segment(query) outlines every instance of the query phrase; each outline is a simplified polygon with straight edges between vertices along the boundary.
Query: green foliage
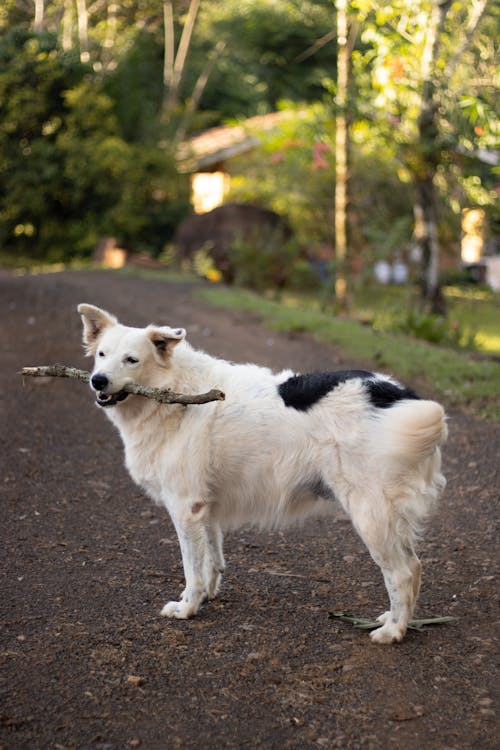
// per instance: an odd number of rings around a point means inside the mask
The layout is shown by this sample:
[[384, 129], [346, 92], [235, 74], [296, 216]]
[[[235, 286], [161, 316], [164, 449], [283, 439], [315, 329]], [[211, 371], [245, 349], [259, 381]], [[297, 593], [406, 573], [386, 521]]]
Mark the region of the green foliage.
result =
[[203, 108], [218, 113], [224, 118], [249, 115], [275, 110], [282, 99], [298, 102], [320, 100], [324, 95], [323, 79], [336, 73], [336, 49], [332, 40], [316, 47], [314, 52], [302, 57], [320, 39], [332, 32], [334, 22], [332, 0], [225, 0], [225, 3], [202, 3], [196, 37], [193, 46], [193, 67], [186, 73], [185, 92], [191, 91], [194, 79], [216, 40], [224, 40], [227, 45], [210, 79], [203, 97]]
[[[231, 199], [255, 203], [269, 207], [288, 218], [296, 238], [312, 259], [333, 250], [333, 228], [334, 118], [332, 110], [325, 104], [318, 103], [293, 109], [288, 101], [286, 110], [292, 112], [269, 133], [259, 134], [261, 145], [253, 153], [231, 163]], [[393, 169], [397, 163], [394, 148], [365, 123], [361, 122], [352, 127], [352, 146], [350, 185], [350, 250], [362, 252], [369, 264], [377, 257], [385, 257], [406, 249], [411, 237], [413, 220], [413, 189], [402, 168], [398, 172]]]
[[[452, 221], [455, 237], [460, 231], [459, 213], [464, 204], [482, 205], [493, 219], [495, 212], [494, 177], [492, 168], [477, 158], [480, 149], [494, 150], [498, 141], [498, 98], [496, 94], [498, 84], [495, 63], [497, 52], [498, 5], [489, 2], [468, 41], [469, 25], [479, 3], [453, 2], [436, 45], [437, 53], [435, 69], [427, 72], [431, 77], [424, 83], [425, 58], [430, 51], [427, 46], [433, 3], [426, 0], [385, 0], [375, 5], [365, 0], [354, 0], [352, 10], [360, 25], [360, 41], [352, 56], [354, 91], [351, 103], [353, 120], [365, 122], [377, 139], [385, 141], [393, 153], [392, 170], [406, 170], [407, 178], [425, 178], [431, 163], [437, 170], [435, 183], [442, 201], [440, 234], [444, 245], [452, 243], [444, 228]], [[433, 91], [432, 132], [421, 138], [417, 128], [425, 85]]]
[[[261, 150], [234, 165], [233, 198], [266, 205], [289, 217], [298, 241], [311, 257], [323, 259], [326, 248], [332, 249], [336, 49], [333, 0], [231, 0], [201, 3], [181, 83], [179, 105], [167, 113], [163, 103], [165, 93], [162, 80], [164, 44], [163, 5], [156, 0], [129, 0], [123, 3], [87, 3], [89, 63], [80, 63], [80, 41], [74, 4], [45, 0], [41, 34], [33, 34], [34, 4], [5, 0], [0, 10], [0, 240], [5, 251], [57, 258], [89, 251], [99, 234], [111, 234], [134, 247], [159, 251], [187, 206], [187, 185], [175, 173], [171, 139], [181, 122], [186, 133], [228, 120], [271, 111], [286, 99], [296, 108], [296, 116], [263, 139]], [[355, 1], [349, 4], [352, 51], [352, 85], [347, 109], [351, 126], [349, 230], [349, 247], [368, 270], [374, 257], [395, 255], [408, 245], [413, 221], [413, 180], [431, 160], [436, 164], [435, 184], [441, 194], [440, 239], [456, 256], [460, 227], [460, 209], [465, 205], [483, 205], [492, 225], [498, 221], [494, 168], [479, 159], [480, 149], [493, 150], [498, 139], [498, 105], [495, 63], [498, 10], [490, 2], [468, 44], [462, 47], [475, 3], [453, 2], [448, 12], [432, 81], [437, 103], [434, 138], [419, 144], [417, 120], [422, 99], [422, 67], [432, 5], [429, 0]], [[185, 111], [195, 84], [214, 62], [196, 113]], [[173, 3], [176, 51], [188, 6], [187, 2]], [[309, 285], [309, 268], [303, 260], [294, 264], [294, 273]]]
[[276, 230], [264, 236], [260, 234], [256, 236], [255, 240], [250, 239], [236, 238], [232, 243], [230, 255], [236, 283], [262, 292], [272, 289], [276, 290], [296, 283], [299, 277], [303, 279], [304, 269], [300, 259], [300, 251], [296, 242], [292, 240], [285, 240], [281, 231]]
[[104, 80], [105, 90], [113, 102], [122, 137], [129, 142], [146, 142], [152, 144], [161, 131], [159, 121], [163, 93], [162, 76], [162, 55], [161, 36], [140, 28], [132, 37], [119, 58], [116, 68], [109, 73]]
[[74, 55], [61, 53], [53, 35], [34, 35], [17, 28], [0, 41], [0, 170], [3, 178], [0, 193], [0, 242], [4, 251], [55, 261], [89, 253], [101, 235], [110, 235], [137, 250], [148, 249], [159, 252], [189, 208], [188, 182], [177, 175], [173, 157], [169, 151], [128, 142], [121, 135], [113, 102], [98, 81], [88, 75], [88, 68], [80, 64]]
[[[262, 140], [260, 148], [240, 159], [235, 159], [231, 165], [231, 200], [255, 203], [271, 208], [281, 215], [286, 215], [300, 244], [309, 245], [332, 242], [332, 196], [333, 192], [332, 173], [332, 114], [326, 106], [316, 104], [309, 107], [297, 108], [293, 115], [284, 119], [277, 127], [267, 134], [254, 133]], [[287, 103], [287, 109], [292, 105]]]
[[427, 316], [415, 311], [417, 299], [417, 290], [411, 287], [391, 285], [386, 287], [373, 283], [369, 285], [363, 285], [354, 290], [353, 306], [356, 318], [371, 325], [376, 332], [390, 332], [405, 331], [410, 335], [452, 346], [480, 351], [495, 356], [500, 354], [500, 332], [498, 324], [500, 309], [500, 295], [489, 290], [468, 284], [460, 286], [445, 286], [443, 290], [449, 314], [445, 320], [439, 316]]
[[431, 343], [459, 346], [463, 338], [464, 334], [460, 326], [457, 321], [450, 321], [441, 316], [423, 313], [413, 309], [408, 311], [404, 316], [397, 321], [396, 327], [404, 333], [408, 334]]

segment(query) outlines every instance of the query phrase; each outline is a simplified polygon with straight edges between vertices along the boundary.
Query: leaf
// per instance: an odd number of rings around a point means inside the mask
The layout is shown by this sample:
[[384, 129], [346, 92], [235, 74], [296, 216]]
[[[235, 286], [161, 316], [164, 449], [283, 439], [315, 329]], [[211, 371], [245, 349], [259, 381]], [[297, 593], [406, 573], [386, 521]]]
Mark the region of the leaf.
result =
[[[382, 626], [379, 621], [355, 616], [348, 613], [338, 612], [329, 612], [329, 618], [339, 620], [350, 624], [359, 629], [368, 630], [372, 630]], [[413, 620], [408, 623], [408, 629], [419, 631], [423, 630], [425, 626], [430, 626], [450, 623], [458, 621], [458, 618], [450, 616], [418, 619]]]

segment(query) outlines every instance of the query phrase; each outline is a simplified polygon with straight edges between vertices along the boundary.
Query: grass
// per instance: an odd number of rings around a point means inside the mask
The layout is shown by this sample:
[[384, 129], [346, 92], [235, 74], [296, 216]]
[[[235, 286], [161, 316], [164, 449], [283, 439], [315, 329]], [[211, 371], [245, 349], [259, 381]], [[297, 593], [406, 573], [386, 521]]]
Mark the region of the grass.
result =
[[[463, 333], [464, 342], [472, 341], [476, 350], [489, 354], [500, 354], [500, 294], [473, 286], [469, 288], [448, 286], [444, 288], [448, 309], [448, 317], [451, 325], [457, 325]], [[390, 286], [383, 288], [382, 294], [380, 286], [373, 286], [357, 291], [354, 296], [354, 306], [359, 317], [373, 319], [380, 328], [388, 328], [408, 307], [410, 301], [408, 287]]]
[[475, 344], [478, 350], [488, 353], [500, 354], [500, 294], [481, 290], [464, 290], [458, 287], [447, 287], [446, 292], [451, 318], [456, 319], [464, 328], [469, 327], [471, 332], [475, 335]]
[[416, 384], [424, 394], [437, 396], [446, 404], [460, 406], [479, 416], [485, 416], [500, 422], [500, 367], [497, 362], [475, 356], [469, 352], [433, 345], [402, 335], [374, 329], [352, 319], [337, 317], [306, 305], [296, 298], [286, 298], [279, 303], [245, 290], [234, 288], [226, 288], [218, 285], [199, 291], [203, 300], [218, 307], [243, 309], [259, 314], [269, 327], [278, 331], [300, 331], [312, 333], [320, 340], [340, 347], [348, 357], [363, 362], [372, 363], [378, 369], [393, 373], [400, 379]]

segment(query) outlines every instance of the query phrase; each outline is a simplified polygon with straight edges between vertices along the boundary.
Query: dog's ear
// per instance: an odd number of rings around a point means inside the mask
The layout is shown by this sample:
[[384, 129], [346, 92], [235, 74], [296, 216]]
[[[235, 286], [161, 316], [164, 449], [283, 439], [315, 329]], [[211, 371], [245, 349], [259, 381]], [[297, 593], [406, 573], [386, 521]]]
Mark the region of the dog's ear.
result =
[[146, 330], [149, 338], [153, 345], [154, 353], [155, 357], [160, 364], [166, 364], [168, 361], [175, 346], [186, 337], [186, 331], [182, 328], [173, 329], [167, 326], [162, 327], [150, 326]]
[[99, 308], [88, 304], [80, 304], [77, 309], [82, 318], [83, 326], [83, 340], [86, 350], [87, 355], [91, 356], [95, 354], [97, 347], [97, 342], [104, 329], [117, 324], [118, 320], [114, 316]]

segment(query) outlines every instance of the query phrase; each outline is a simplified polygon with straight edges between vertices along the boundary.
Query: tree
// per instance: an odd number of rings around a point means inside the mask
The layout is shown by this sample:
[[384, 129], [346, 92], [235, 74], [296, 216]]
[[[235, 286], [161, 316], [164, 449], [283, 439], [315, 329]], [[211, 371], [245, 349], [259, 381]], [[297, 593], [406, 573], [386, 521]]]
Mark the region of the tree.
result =
[[[467, 90], [476, 101], [471, 84], [471, 62], [466, 55], [479, 37], [480, 24], [488, 8], [488, 0], [453, 3], [449, 0], [399, 0], [374, 4], [363, 0], [356, 0], [356, 8], [362, 20], [361, 40], [363, 47], [355, 57], [355, 74], [362, 96], [358, 96], [358, 114], [367, 118], [385, 138], [398, 145], [397, 158], [414, 187], [415, 240], [421, 249], [422, 261], [422, 291], [421, 306], [426, 312], [444, 313], [443, 300], [439, 290], [440, 242], [439, 219], [447, 195], [445, 191], [452, 175], [455, 182], [457, 159], [465, 132], [470, 139], [478, 140], [459, 114], [461, 99]], [[484, 54], [478, 45], [475, 54], [476, 65]]]
[[422, 275], [422, 306], [425, 312], [445, 314], [445, 302], [440, 289], [439, 274], [440, 248], [438, 230], [435, 182], [436, 170], [439, 163], [439, 127], [437, 117], [439, 102], [437, 91], [437, 64], [445, 26], [446, 17], [451, 5], [451, 0], [433, 0], [427, 37], [421, 61], [421, 100], [417, 122], [419, 159], [414, 175], [416, 197], [414, 210], [415, 214], [415, 237], [419, 245], [423, 262]]
[[183, 25], [177, 50], [175, 52], [174, 18], [173, 3], [169, 0], [164, 1], [164, 31], [165, 37], [164, 50], [164, 107], [167, 111], [177, 107], [179, 98], [179, 90], [186, 63], [195, 23], [200, 5], [200, 0], [190, 0], [185, 20]]
[[189, 210], [188, 181], [177, 174], [173, 154], [169, 149], [128, 142], [121, 135], [113, 102], [102, 85], [88, 75], [89, 67], [80, 63], [78, 51], [57, 55], [57, 41], [53, 34], [36, 34], [18, 28], [0, 40], [0, 238], [2, 249], [9, 253], [56, 260], [89, 254], [100, 236], [111, 235], [137, 250], [149, 250], [157, 254], [170, 238], [177, 224]]
[[347, 253], [347, 160], [348, 138], [347, 115], [348, 74], [349, 62], [347, 12], [347, 0], [336, 0], [337, 20], [337, 74], [335, 132], [335, 205], [334, 209], [336, 273], [335, 278], [335, 293], [337, 304], [342, 308], [346, 308], [347, 304], [346, 259]]

